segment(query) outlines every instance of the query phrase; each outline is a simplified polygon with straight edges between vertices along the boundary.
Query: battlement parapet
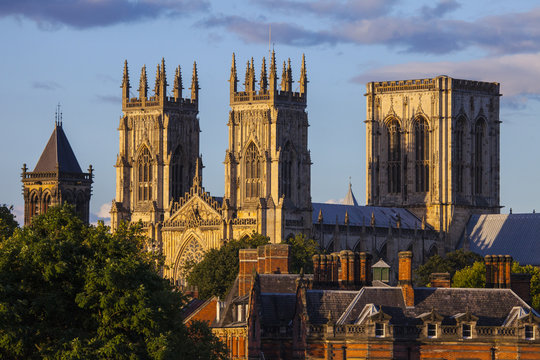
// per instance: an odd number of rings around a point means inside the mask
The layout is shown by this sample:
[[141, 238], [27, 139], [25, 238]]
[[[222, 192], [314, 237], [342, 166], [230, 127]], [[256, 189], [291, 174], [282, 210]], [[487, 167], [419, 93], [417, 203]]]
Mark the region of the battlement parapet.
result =
[[367, 84], [367, 93], [382, 93], [419, 90], [424, 91], [447, 90], [463, 90], [481, 92], [493, 95], [499, 95], [500, 84], [496, 82], [487, 82], [471, 80], [457, 79], [443, 75], [432, 78], [416, 79], [375, 82], [371, 82]]

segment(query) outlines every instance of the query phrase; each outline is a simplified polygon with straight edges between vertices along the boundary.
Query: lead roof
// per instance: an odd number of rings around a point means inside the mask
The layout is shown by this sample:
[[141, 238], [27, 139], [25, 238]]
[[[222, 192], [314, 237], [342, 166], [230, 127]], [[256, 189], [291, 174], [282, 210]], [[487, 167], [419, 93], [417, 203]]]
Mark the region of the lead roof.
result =
[[60, 124], [56, 124], [47, 144], [40, 157], [34, 170], [34, 172], [54, 172], [58, 169], [60, 172], [71, 173], [82, 173], [81, 169], [75, 155], [65, 134]]

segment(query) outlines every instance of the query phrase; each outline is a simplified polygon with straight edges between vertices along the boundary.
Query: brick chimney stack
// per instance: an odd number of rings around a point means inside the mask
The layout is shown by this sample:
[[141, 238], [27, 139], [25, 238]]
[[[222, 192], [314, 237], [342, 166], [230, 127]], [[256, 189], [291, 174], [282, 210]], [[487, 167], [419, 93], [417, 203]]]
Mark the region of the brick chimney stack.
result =
[[513, 258], [509, 255], [486, 255], [484, 261], [485, 259], [486, 273], [486, 288], [511, 288], [511, 269]]
[[398, 284], [402, 289], [405, 304], [408, 308], [414, 306], [414, 290], [412, 284], [412, 251], [405, 251], [398, 254], [399, 260], [398, 280]]

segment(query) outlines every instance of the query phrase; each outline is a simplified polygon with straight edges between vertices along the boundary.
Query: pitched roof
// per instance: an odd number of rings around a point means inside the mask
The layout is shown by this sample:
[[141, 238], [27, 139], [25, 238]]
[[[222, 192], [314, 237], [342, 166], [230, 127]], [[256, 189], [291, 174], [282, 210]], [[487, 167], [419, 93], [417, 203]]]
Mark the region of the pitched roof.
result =
[[56, 124], [52, 134], [34, 169], [34, 172], [51, 172], [56, 171], [57, 165], [60, 172], [73, 173], [82, 173], [81, 169], [67, 138], [60, 124]]
[[[301, 276], [298, 274], [259, 274], [260, 288], [261, 293], [283, 293], [296, 294], [296, 280]], [[308, 274], [304, 276], [307, 279], [312, 279], [314, 275]]]
[[349, 188], [346, 196], [343, 201], [343, 204], [346, 205], [358, 206], [357, 200], [356, 199], [352, 191], [352, 185], [349, 181]]
[[[346, 212], [349, 217], [349, 224], [352, 226], [364, 226], [369, 227], [371, 222], [372, 213], [375, 219], [375, 226], [381, 228], [386, 228], [390, 225], [396, 229], [398, 219], [401, 220], [401, 229], [420, 229], [422, 221], [407, 209], [394, 207], [368, 206], [359, 206], [338, 204], [320, 203], [312, 203], [313, 209], [312, 218], [313, 224], [319, 224], [318, 220], [319, 212], [322, 211], [323, 219], [323, 224], [335, 225], [337, 215], [338, 224], [344, 224]], [[427, 224], [425, 228], [432, 229]]]
[[295, 294], [262, 293], [261, 296], [261, 306], [262, 314], [261, 324], [264, 326], [273, 326], [288, 325], [293, 317], [295, 312], [296, 296]]
[[470, 250], [484, 256], [494, 254], [510, 255], [516, 260], [522, 264], [540, 265], [540, 228], [540, 214], [532, 213], [527, 214], [506, 214], [472, 215], [466, 227], [466, 240]]

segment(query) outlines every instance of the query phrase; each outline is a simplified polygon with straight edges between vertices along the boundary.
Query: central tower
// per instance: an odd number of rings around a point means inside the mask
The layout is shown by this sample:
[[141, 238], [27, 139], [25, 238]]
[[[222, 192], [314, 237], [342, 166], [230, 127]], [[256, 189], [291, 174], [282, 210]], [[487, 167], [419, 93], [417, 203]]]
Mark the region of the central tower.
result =
[[298, 233], [309, 233], [311, 226], [310, 168], [311, 160], [308, 148], [307, 83], [305, 60], [303, 55], [298, 92], [293, 91], [291, 62], [284, 63], [279, 89], [276, 68], [275, 54], [273, 51], [268, 75], [264, 57], [262, 61], [258, 90], [253, 59], [247, 63], [244, 86], [244, 91], [238, 91], [237, 86], [238, 81], [234, 53], [233, 55], [230, 78], [230, 110], [228, 123], [229, 133], [228, 146], [225, 159], [225, 208], [230, 217], [250, 219], [257, 218], [257, 232], [270, 237], [272, 242], [276, 242]]

